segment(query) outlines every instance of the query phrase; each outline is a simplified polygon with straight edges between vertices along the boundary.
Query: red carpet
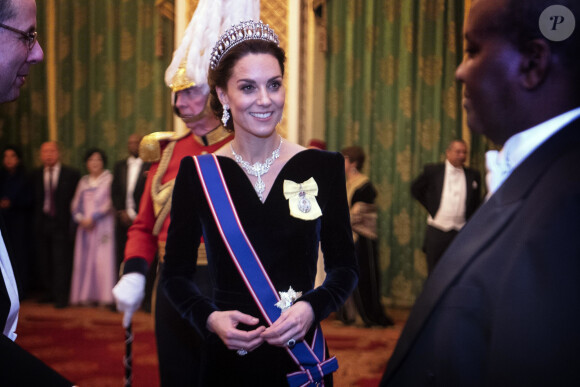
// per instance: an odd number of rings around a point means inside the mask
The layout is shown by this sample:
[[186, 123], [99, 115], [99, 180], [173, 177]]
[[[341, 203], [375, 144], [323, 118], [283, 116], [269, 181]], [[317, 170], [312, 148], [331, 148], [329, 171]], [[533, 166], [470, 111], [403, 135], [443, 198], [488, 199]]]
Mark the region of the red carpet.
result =
[[[41, 359], [70, 380], [82, 387], [95, 387], [122, 386], [124, 374], [123, 355], [125, 350], [124, 339], [124, 331], [121, 325], [121, 315], [104, 308], [76, 307], [61, 309], [24, 301], [20, 313], [17, 343]], [[377, 386], [388, 358], [393, 350], [407, 315], [407, 311], [389, 310], [390, 315], [397, 321], [395, 327], [387, 328], [366, 328], [350, 326], [346, 327], [330, 318], [322, 323], [331, 353], [337, 357], [340, 367], [335, 376], [335, 387], [364, 387]], [[133, 385], [137, 387], [154, 387], [159, 385], [152, 316], [143, 312], [138, 312], [134, 319], [133, 328], [135, 339], [133, 346]]]
[[[123, 359], [125, 349], [124, 338], [124, 330], [121, 325], [121, 315], [104, 308], [74, 307], [62, 309], [56, 309], [50, 306], [24, 302], [22, 306], [19, 319], [17, 343], [41, 359], [71, 381], [82, 387], [118, 387], [123, 385], [124, 370]], [[133, 323], [134, 342], [133, 347], [133, 386], [158, 386], [157, 360], [152, 318], [146, 313], [137, 313]]]

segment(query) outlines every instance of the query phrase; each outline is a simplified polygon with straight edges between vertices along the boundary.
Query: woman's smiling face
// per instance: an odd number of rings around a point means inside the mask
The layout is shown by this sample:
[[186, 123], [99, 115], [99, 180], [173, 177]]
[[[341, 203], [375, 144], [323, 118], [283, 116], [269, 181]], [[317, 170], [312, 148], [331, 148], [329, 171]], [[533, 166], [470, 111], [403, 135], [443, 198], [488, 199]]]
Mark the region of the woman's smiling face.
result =
[[278, 60], [270, 54], [248, 54], [240, 59], [235, 65], [227, 85], [227, 90], [217, 88], [217, 93], [223, 105], [228, 103], [236, 134], [243, 132], [260, 137], [267, 137], [272, 134], [282, 117], [285, 100], [285, 92], [282, 73]]

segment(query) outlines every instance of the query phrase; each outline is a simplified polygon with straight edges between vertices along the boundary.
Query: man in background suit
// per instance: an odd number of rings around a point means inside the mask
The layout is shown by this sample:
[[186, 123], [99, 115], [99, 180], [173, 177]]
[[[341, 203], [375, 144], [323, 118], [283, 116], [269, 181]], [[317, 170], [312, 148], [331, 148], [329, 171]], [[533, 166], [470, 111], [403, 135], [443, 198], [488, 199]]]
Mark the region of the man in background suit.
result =
[[[34, 385], [71, 386], [72, 384], [15, 343], [18, 314], [20, 307], [14, 267], [9, 257], [14, 256], [6, 239], [7, 231], [0, 216], [0, 295], [0, 384], [7, 386], [29, 386]], [[43, 52], [41, 46], [36, 40], [36, 4], [34, 0], [0, 0], [0, 104], [15, 100], [19, 96], [20, 88], [24, 83], [31, 66], [43, 60]]]
[[62, 164], [60, 160], [60, 150], [58, 144], [52, 140], [42, 144], [40, 150], [40, 156], [43, 166], [32, 173], [35, 194], [34, 207], [35, 232], [37, 247], [36, 262], [39, 290], [44, 293], [40, 301], [54, 303], [55, 307], [60, 308], [66, 307], [68, 303], [72, 268], [74, 241], [74, 225], [71, 214], [71, 204], [80, 176], [80, 171]]
[[467, 53], [456, 73], [457, 79], [464, 84], [464, 105], [470, 130], [483, 134], [495, 143], [504, 145], [492, 166], [491, 194], [454, 240], [427, 281], [412, 311], [382, 380], [382, 386], [567, 386], [579, 384], [580, 344], [580, 176], [577, 169], [580, 164], [580, 58], [580, 32], [574, 22], [580, 15], [580, 2], [573, 0], [474, 0], [464, 29]]
[[143, 162], [139, 155], [139, 146], [142, 136], [135, 134], [131, 134], [128, 139], [128, 146], [129, 156], [126, 158], [117, 162], [114, 168], [114, 176], [111, 193], [112, 197], [113, 205], [116, 211], [116, 239], [117, 267], [119, 268], [124, 258], [124, 251], [127, 239], [127, 232], [137, 214], [140, 200], [142, 196], [148, 170], [151, 164]]
[[462, 140], [454, 140], [449, 145], [446, 151], [446, 159], [444, 163], [426, 165], [422, 174], [413, 181], [411, 188], [412, 196], [423, 205], [429, 214], [423, 247], [427, 261], [429, 275], [453, 239], [479, 205], [481, 200], [480, 187], [481, 181], [479, 172], [473, 169], [464, 167], [467, 155], [467, 144]]

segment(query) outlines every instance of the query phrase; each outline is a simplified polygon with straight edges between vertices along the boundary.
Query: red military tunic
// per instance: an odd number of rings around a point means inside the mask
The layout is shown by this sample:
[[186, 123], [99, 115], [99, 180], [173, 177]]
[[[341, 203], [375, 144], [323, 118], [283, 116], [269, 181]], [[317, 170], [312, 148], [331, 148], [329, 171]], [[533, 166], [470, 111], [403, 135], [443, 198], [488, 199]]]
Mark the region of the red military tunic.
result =
[[[167, 232], [170, 222], [170, 216], [167, 215], [157, 235], [153, 233], [156, 217], [152, 192], [152, 187], [154, 183], [154, 178], [160, 166], [160, 162], [157, 162], [150, 167], [143, 195], [141, 199], [138, 214], [128, 232], [128, 238], [125, 250], [125, 263], [135, 258], [145, 258], [149, 267], [154, 260], [159, 244], [163, 245], [167, 237]], [[167, 141], [163, 145], [163, 150], [172, 141], [176, 142], [167, 168], [161, 180], [162, 186], [176, 178], [182, 157], [197, 155], [214, 152], [233, 139], [233, 133], [224, 137], [223, 129], [219, 128], [207, 135], [208, 146], [202, 144], [202, 139], [190, 133], [180, 139]], [[130, 269], [124, 272], [134, 271]], [[219, 130], [220, 134], [216, 135]]]

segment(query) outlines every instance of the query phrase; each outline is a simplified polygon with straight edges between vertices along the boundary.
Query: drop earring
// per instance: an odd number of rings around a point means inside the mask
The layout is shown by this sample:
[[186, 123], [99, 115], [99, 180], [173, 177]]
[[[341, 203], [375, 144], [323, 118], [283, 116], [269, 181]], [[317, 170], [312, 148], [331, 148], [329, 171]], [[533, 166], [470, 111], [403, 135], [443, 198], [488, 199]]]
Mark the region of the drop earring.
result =
[[230, 114], [228, 110], [229, 109], [229, 105], [228, 104], [224, 104], [223, 107], [223, 112], [221, 120], [223, 124], [224, 128], [226, 126], [228, 121], [230, 118]]

